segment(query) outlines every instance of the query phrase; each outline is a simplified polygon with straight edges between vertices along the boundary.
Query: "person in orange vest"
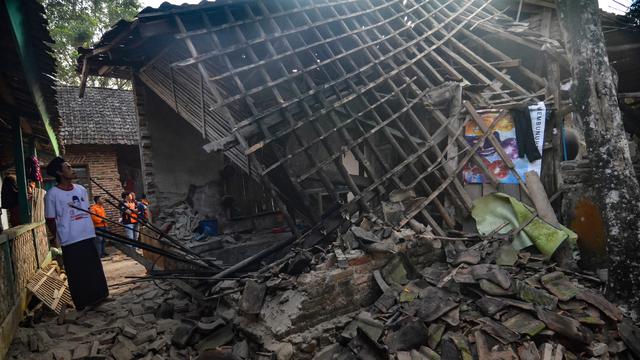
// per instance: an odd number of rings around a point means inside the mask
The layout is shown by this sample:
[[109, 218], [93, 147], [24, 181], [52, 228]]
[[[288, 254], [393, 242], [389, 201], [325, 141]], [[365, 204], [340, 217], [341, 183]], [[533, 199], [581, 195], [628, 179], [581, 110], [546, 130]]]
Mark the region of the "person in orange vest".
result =
[[[94, 204], [90, 207], [89, 211], [92, 213], [91, 217], [95, 228], [98, 229], [98, 228], [105, 229], [107, 228], [106, 213], [100, 196], [93, 196]], [[105, 247], [105, 243], [104, 239], [100, 235], [96, 235], [94, 242], [97, 250], [100, 257], [106, 257]]]
[[120, 207], [120, 210], [122, 214], [122, 224], [125, 225], [125, 231], [127, 238], [133, 240], [137, 240], [138, 236], [137, 237], [136, 226], [138, 222], [138, 208], [137, 203], [135, 199], [135, 195], [132, 191], [124, 194], [125, 195], [122, 203]]

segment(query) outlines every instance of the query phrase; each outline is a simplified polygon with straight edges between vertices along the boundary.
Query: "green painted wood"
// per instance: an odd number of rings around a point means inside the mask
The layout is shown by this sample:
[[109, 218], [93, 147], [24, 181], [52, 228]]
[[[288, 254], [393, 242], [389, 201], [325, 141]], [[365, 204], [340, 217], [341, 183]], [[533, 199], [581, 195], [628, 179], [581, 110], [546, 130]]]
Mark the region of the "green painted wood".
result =
[[24, 70], [24, 75], [45, 128], [49, 139], [56, 155], [59, 155], [59, 147], [55, 133], [51, 124], [50, 115], [47, 110], [45, 98], [39, 80], [40, 72], [36, 56], [28, 36], [29, 32], [28, 22], [23, 11], [24, 8], [21, 0], [4, 0], [11, 23], [11, 27]]
[[13, 125], [14, 158], [15, 162], [17, 184], [18, 190], [18, 202], [20, 213], [20, 220], [21, 224], [26, 224], [30, 222], [30, 211], [27, 190], [27, 183], [24, 159], [25, 160], [23, 144], [22, 130], [20, 124], [20, 120], [16, 118]]

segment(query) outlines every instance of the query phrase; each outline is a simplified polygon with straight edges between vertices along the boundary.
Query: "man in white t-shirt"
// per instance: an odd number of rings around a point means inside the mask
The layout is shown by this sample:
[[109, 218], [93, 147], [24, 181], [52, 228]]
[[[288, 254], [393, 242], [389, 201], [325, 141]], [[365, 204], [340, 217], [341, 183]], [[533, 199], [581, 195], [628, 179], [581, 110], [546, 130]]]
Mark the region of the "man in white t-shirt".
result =
[[77, 310], [90, 305], [96, 305], [108, 297], [108, 289], [100, 258], [94, 245], [95, 231], [91, 216], [87, 212], [89, 208], [89, 196], [87, 191], [83, 186], [72, 183], [77, 177], [70, 164], [60, 157], [55, 157], [47, 167], [47, 173], [56, 178], [57, 185], [49, 190], [45, 196], [45, 216], [50, 232], [56, 235], [56, 245], [62, 248], [65, 270], [67, 274], [71, 295]]

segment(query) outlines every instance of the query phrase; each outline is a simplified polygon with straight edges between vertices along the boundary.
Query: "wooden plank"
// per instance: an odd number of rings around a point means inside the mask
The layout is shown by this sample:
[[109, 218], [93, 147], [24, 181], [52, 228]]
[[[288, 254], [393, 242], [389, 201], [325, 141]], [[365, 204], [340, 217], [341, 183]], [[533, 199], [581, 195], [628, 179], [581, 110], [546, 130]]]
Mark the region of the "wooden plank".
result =
[[[318, 212], [312, 210], [310, 199], [308, 195], [297, 182], [292, 182], [292, 185], [301, 197], [303, 199], [301, 208], [303, 212], [307, 214], [314, 223], [320, 220]], [[233, 70], [233, 65], [226, 54], [223, 58], [228, 68], [232, 75], [237, 87], [244, 92], [244, 85]], [[329, 193], [333, 194], [334, 199], [338, 199], [334, 188], [330, 183], [327, 175], [320, 169], [320, 175], [324, 185]], [[266, 137], [272, 136], [264, 123], [260, 122], [259, 126], [261, 130]], [[242, 43], [247, 41], [242, 33], [237, 27], [234, 27], [236, 35]], [[211, 39], [215, 47], [220, 47], [220, 42], [216, 35], [212, 31]], [[231, 21], [235, 20], [228, 7], [224, 7], [224, 15]], [[256, 114], [257, 111], [252, 101], [247, 101], [251, 114]], [[262, 76], [268, 81], [271, 81], [270, 75], [262, 68], [260, 68]], [[276, 87], [271, 89], [278, 101], [283, 101]], [[248, 53], [252, 61], [258, 61], [257, 57], [250, 47]], [[203, 14], [202, 18], [207, 28], [212, 27], [208, 19]], [[315, 159], [308, 152], [304, 152], [312, 163], [316, 163]], [[295, 136], [302, 145], [302, 141], [296, 133]], [[291, 178], [291, 175], [286, 168], [288, 178]], [[270, 45], [268, 48], [273, 49]], [[259, 27], [260, 31], [263, 28]]]
[[525, 174], [528, 187], [531, 191], [529, 193], [534, 204], [538, 214], [541, 219], [554, 226], [560, 228], [561, 225], [558, 220], [549, 200], [549, 198], [545, 191], [539, 176], [535, 171], [530, 171]]
[[[472, 160], [495, 185], [499, 182], [483, 163], [481, 158], [477, 154], [473, 154]], [[452, 129], [450, 125], [447, 125], [446, 129], [450, 137], [451, 137], [465, 150], [468, 146], [466, 141], [462, 136], [461, 132]], [[443, 115], [441, 111], [435, 107], [432, 107], [432, 112], [435, 118], [441, 125], [445, 123], [447, 118]], [[421, 63], [427, 66], [435, 77], [439, 77], [439, 75], [428, 62], [421, 58]], [[431, 86], [433, 86], [427, 79], [424, 73], [417, 67], [413, 69], [420, 74], [425, 82]], [[442, 64], [449, 66], [446, 62], [434, 53], [428, 55], [430, 55]], [[464, 193], [461, 188], [461, 184], [458, 183], [456, 178], [454, 185], [462, 195]], [[453, 169], [449, 168], [448, 164], [445, 164], [445, 168], [450, 177]], [[411, 84], [411, 88], [414, 93], [418, 95], [419, 91], [415, 90], [415, 85]], [[462, 77], [453, 70], [452, 69], [454, 76]], [[468, 199], [463, 198], [464, 201], [468, 203]], [[400, 56], [404, 58], [404, 54]], [[439, 78], [443, 81], [445, 79]]]
[[[296, 236], [300, 235], [295, 222], [288, 211], [287, 207], [274, 188], [270, 181], [267, 177], [263, 177], [262, 181], [271, 194], [278, 207], [283, 214], [292, 232]], [[190, 38], [185, 38], [185, 42], [192, 56], [197, 56], [198, 54], [197, 50]], [[221, 97], [219, 91], [215, 85], [208, 81], [209, 89], [213, 93], [216, 100], [221, 101]], [[235, 120], [226, 108], [222, 112], [222, 113], [230, 125], [237, 125]], [[180, 31], [184, 33], [186, 29], [182, 21], [178, 15], [175, 15], [174, 18]], [[203, 78], [208, 79], [209, 77], [207, 70], [201, 63], [198, 63], [198, 68]], [[237, 133], [234, 134], [244, 150], [248, 147], [246, 139], [245, 139]], [[262, 167], [260, 164], [256, 164], [256, 165], [262, 173]]]
[[[418, 119], [409, 106], [407, 113], [415, 125], [416, 124], [420, 132], [437, 156], [441, 155], [440, 150], [438, 149], [431, 136]], [[403, 139], [411, 145], [415, 151], [419, 151], [420, 147], [406, 129], [400, 120], [396, 125], [400, 128]], [[450, 227], [455, 227], [455, 222], [443, 205], [437, 198], [434, 203], [446, 222]], [[388, 129], [383, 129], [384, 134], [391, 143], [402, 158], [406, 158], [407, 154], [398, 143]], [[404, 106], [408, 105], [406, 100], [391, 79], [387, 79], [386, 83], [390, 86], [394, 93]], [[470, 204], [465, 203], [461, 203], [456, 194], [452, 194], [452, 198], [456, 201], [457, 205], [467, 211], [470, 209]], [[433, 165], [424, 152], [419, 158], [429, 167]], [[427, 193], [431, 193], [431, 188], [426, 181], [421, 181], [420, 185], [425, 189]], [[419, 171], [410, 163], [408, 167], [415, 176], [419, 176]], [[393, 114], [393, 112], [386, 103], [381, 104], [389, 114]], [[372, 55], [367, 50], [365, 53], [370, 62], [375, 60]], [[373, 112], [374, 117], [378, 123], [382, 122], [377, 113]], [[357, 66], [352, 58], [348, 57], [348, 60], [355, 69]], [[383, 55], [373, 47], [369, 51], [376, 52], [379, 57]], [[384, 76], [384, 72], [379, 65], [376, 67], [381, 75]], [[357, 90], [354, 84], [349, 81], [350, 86], [355, 92]], [[379, 98], [378, 94], [374, 92], [373, 96], [374, 100]], [[341, 51], [345, 51], [341, 44], [338, 45]], [[339, 67], [344, 74], [345, 71], [338, 62]], [[371, 41], [367, 35], [363, 34], [366, 40]], [[329, 48], [330, 55], [335, 56], [332, 50]], [[359, 39], [355, 41], [361, 45], [362, 43]], [[345, 32], [349, 30], [343, 25]], [[362, 100], [367, 103], [366, 97]], [[436, 171], [435, 175], [440, 177]]]
[[515, 184], [504, 184], [500, 183], [497, 191], [511, 196], [518, 200], [521, 200], [521, 193], [519, 185]]
[[[368, 86], [360, 91], [368, 90], [379, 84], [386, 79], [395, 75], [413, 65], [420, 57], [428, 55], [459, 31], [470, 19], [470, 17], [465, 19], [459, 24], [445, 37], [424, 51], [417, 57], [411, 61], [400, 66], [389, 72], [386, 76], [371, 82]], [[285, 103], [274, 106], [258, 116], [252, 116], [236, 124], [236, 128], [241, 128], [254, 123], [257, 119], [268, 116], [276, 112], [286, 108], [313, 95], [308, 93], [300, 97], [295, 98]], [[434, 29], [432, 29], [427, 33], [395, 49], [387, 54], [384, 58], [389, 58], [405, 50], [409, 47], [425, 39], [433, 33], [440, 27], [445, 26], [448, 22], [443, 22]], [[338, 83], [343, 81], [347, 78], [369, 70], [384, 59], [379, 59], [374, 63], [368, 64], [344, 76], [331, 81], [323, 86], [334, 86]], [[295, 72], [293, 76], [287, 77], [279, 80], [280, 82], [289, 81], [293, 78], [300, 75], [304, 72], [314, 70], [321, 66], [325, 65], [330, 61], [326, 60], [301, 71]], [[339, 56], [342, 57], [355, 53], [365, 48], [355, 47]], [[410, 26], [405, 26], [386, 37], [388, 38], [398, 35], [402, 30], [410, 29]], [[463, 8], [450, 18], [450, 21], [459, 15], [459, 14], [470, 5], [466, 4]], [[387, 39], [379, 39], [374, 43], [366, 44], [365, 47], [374, 46]], [[250, 93], [263, 90], [262, 86], [251, 91]], [[218, 106], [224, 106], [228, 101], [223, 101]], [[272, 83], [267, 86], [274, 86], [278, 83]], [[483, 4], [480, 9], [484, 8], [488, 4]], [[337, 61], [339, 59], [331, 59], [331, 61]], [[249, 94], [242, 94], [245, 96]]]
[[[483, 188], [482, 184], [465, 184], [464, 187], [471, 199], [475, 200], [481, 198], [483, 195]], [[466, 216], [468, 217], [463, 218], [462, 223], [463, 228], [462, 230], [466, 233], [478, 233], [475, 221], [471, 216]]]
[[[492, 132], [499, 120], [506, 116], [506, 111], [501, 111], [499, 115], [494, 119], [492, 123], [484, 134], [480, 137], [478, 142], [474, 146], [469, 149], [469, 154], [464, 156], [455, 172], [455, 173], [459, 173], [466, 164], [475, 152], [484, 141]], [[428, 205], [442, 190], [442, 189], [448, 185], [448, 182], [452, 181], [452, 177], [438, 187], [435, 192], [425, 199], [421, 201], [419, 205], [415, 209], [408, 213], [402, 221], [400, 221], [400, 226], [403, 226], [411, 219], [422, 209]]]
[[[459, 189], [459, 193], [455, 194], [451, 188], [446, 189], [451, 196], [451, 200], [457, 205], [465, 211], [469, 211], [471, 207], [471, 202], [466, 196], [458, 179], [454, 178], [453, 182], [457, 189]], [[422, 136], [427, 142], [432, 143], [433, 153], [438, 157], [442, 156], [443, 154], [434, 142], [432, 137], [414, 112], [409, 108], [408, 113], [409, 117], [416, 126]], [[401, 130], [404, 137], [415, 150], [419, 149], [418, 144], [412, 140], [412, 136], [406, 129], [402, 122], [398, 122], [398, 126]], [[398, 90], [397, 86], [391, 79], [387, 79], [386, 83], [398, 94], [398, 98], [403, 105], [407, 105], [407, 101]], [[453, 98], [452, 102], [459, 101], [455, 106], [455, 110], [448, 116], [458, 116], [460, 109], [459, 104], [462, 98]], [[428, 167], [432, 166], [433, 164], [426, 155], [420, 157]], [[369, 49], [381, 57], [382, 55], [376, 47]], [[421, 182], [423, 186], [430, 192], [430, 186], [425, 182]], [[435, 174], [439, 181], [443, 181], [443, 177], [437, 172]], [[369, 60], [373, 61], [373, 57], [367, 52]], [[378, 65], [379, 72], [384, 75], [384, 72]], [[392, 110], [385, 104], [387, 111], [392, 112]], [[365, 38], [370, 41], [368, 35], [364, 34]], [[439, 208], [444, 208], [436, 203]], [[453, 227], [450, 221], [447, 222]], [[449, 172], [448, 176], [452, 176]], [[391, 63], [392, 67], [395, 64]], [[441, 213], [446, 211], [441, 210]], [[378, 96], [376, 93], [374, 97]], [[445, 166], [445, 170], [448, 168]]]
[[485, 183], [483, 184], [482, 185], [482, 195], [485, 196], [498, 192], [498, 190], [499, 184], [498, 186], [494, 186], [494, 185], [489, 183]]
[[[142, 265], [148, 270], [153, 268], [154, 266], [153, 262], [139, 254], [134, 248], [120, 243], [112, 242], [111, 244], [119, 250], [128, 256]], [[168, 281], [188, 295], [192, 297], [195, 301], [202, 301], [204, 297], [201, 293], [185, 282], [181, 280], [175, 279], [171, 279], [166, 281]]]

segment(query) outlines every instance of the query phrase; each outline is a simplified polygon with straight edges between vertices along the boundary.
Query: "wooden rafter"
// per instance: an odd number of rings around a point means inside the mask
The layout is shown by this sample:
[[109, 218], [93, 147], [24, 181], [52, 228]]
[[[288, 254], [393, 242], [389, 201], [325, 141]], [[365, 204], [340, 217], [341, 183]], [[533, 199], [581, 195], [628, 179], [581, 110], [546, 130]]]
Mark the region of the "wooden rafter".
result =
[[[268, 0], [207, 7], [189, 13], [190, 25], [187, 30], [185, 14], [173, 14], [181, 32], [174, 37], [185, 44], [189, 55], [169, 60], [174, 72], [198, 81], [199, 97], [185, 110], [206, 136], [254, 159], [260, 175], [273, 189], [273, 195], [293, 190], [300, 202], [293, 206], [313, 223], [321, 221], [322, 215], [314, 212], [311, 195], [321, 183], [322, 190], [345, 211], [371, 211], [371, 194], [383, 195], [395, 188], [415, 187], [423, 198], [403, 222], [420, 213], [438, 234], [443, 234], [442, 224], [452, 227], [457, 224], [444, 199], [464, 213], [471, 209], [471, 200], [460, 179], [460, 171], [470, 160], [495, 184], [499, 183], [475, 152], [481, 141], [470, 147], [462, 133], [464, 112], [470, 114], [469, 121], [477, 120], [474, 107], [461, 105], [463, 96], [472, 103], [506, 105], [539, 97], [546, 83], [541, 77], [525, 67], [519, 57], [510, 55], [481, 39], [482, 34], [492, 31], [503, 39], [532, 49], [539, 44], [504, 30], [496, 21], [507, 18], [487, 2], [478, 0], [281, 0]], [[352, 154], [361, 169], [362, 174], [351, 174], [342, 161], [346, 153]], [[482, 93], [460, 89], [471, 85], [487, 88]], [[344, 187], [351, 195], [347, 203], [341, 204]], [[173, 95], [176, 99], [184, 97], [177, 86]], [[389, 149], [381, 151], [379, 143], [384, 143]]]

